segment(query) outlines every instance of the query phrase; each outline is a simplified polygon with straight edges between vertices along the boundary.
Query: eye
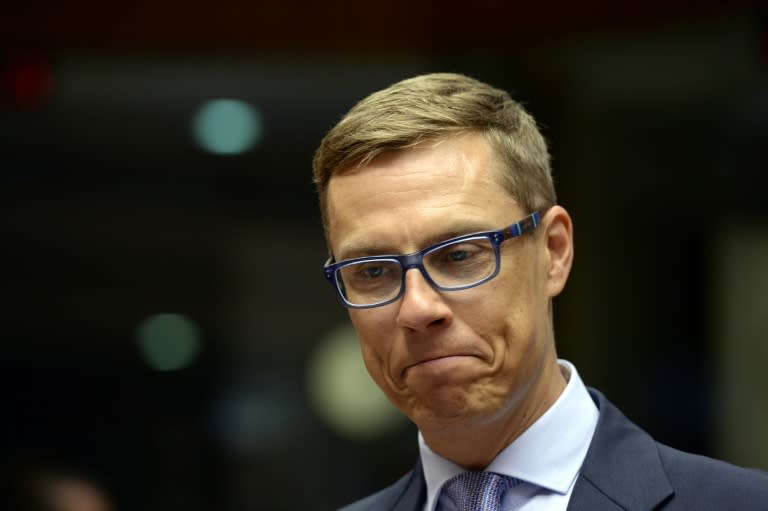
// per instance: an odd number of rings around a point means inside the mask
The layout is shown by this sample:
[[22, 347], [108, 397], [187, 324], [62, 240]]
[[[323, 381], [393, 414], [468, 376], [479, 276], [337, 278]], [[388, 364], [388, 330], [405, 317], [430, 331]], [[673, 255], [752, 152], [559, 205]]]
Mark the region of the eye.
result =
[[380, 277], [384, 274], [384, 269], [382, 266], [366, 265], [362, 265], [358, 272], [362, 278], [373, 279]]
[[461, 243], [454, 245], [450, 245], [435, 253], [440, 264], [446, 265], [450, 265], [462, 263], [467, 263], [472, 259], [482, 252], [482, 248], [476, 244], [472, 243]]
[[465, 260], [471, 257], [473, 255], [467, 250], [460, 249], [451, 250], [444, 255], [446, 259], [452, 262], [460, 262]]
[[388, 261], [373, 260], [360, 262], [343, 267], [341, 271], [342, 278], [347, 285], [359, 288], [370, 288], [374, 286], [385, 285], [390, 282], [400, 281], [400, 268], [398, 262]]
[[424, 259], [427, 270], [437, 284], [446, 287], [459, 286], [480, 279], [494, 271], [496, 261], [492, 244], [488, 238], [478, 237], [456, 241], [427, 254]]

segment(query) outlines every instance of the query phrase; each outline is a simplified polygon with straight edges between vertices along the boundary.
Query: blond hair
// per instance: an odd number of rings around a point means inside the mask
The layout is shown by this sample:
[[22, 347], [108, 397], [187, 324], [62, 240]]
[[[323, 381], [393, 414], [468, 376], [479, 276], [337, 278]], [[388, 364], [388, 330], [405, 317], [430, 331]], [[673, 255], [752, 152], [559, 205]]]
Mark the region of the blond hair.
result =
[[550, 158], [546, 144], [532, 116], [506, 92], [464, 75], [445, 73], [436, 73], [414, 77], [394, 84], [370, 95], [355, 105], [324, 137], [315, 153], [313, 161], [313, 177], [319, 196], [324, 225], [327, 229], [326, 206], [327, 186], [333, 175], [355, 167], [363, 167], [384, 152], [405, 150], [425, 141], [437, 140], [464, 133], [482, 133], [501, 162], [500, 182], [522, 208], [530, 212], [554, 205], [556, 198], [550, 167]]

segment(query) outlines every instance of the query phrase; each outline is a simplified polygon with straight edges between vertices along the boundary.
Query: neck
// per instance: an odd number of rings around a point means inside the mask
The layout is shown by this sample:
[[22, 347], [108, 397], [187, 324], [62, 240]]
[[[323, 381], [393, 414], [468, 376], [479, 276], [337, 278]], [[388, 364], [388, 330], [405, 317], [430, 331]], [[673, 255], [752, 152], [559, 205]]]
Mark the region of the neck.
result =
[[512, 399], [505, 408], [492, 417], [479, 419], [469, 423], [429, 425], [420, 429], [426, 443], [436, 453], [468, 470], [484, 470], [500, 452], [520, 436], [552, 406], [564, 390], [567, 382], [554, 357], [543, 369], [541, 377], [516, 399]]

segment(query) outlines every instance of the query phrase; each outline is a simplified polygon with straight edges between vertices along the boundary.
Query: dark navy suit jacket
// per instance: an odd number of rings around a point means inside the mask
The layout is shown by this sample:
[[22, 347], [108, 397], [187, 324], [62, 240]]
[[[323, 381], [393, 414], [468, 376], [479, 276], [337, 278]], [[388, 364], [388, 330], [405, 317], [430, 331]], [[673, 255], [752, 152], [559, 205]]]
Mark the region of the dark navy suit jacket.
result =
[[[741, 468], [713, 459], [682, 452], [656, 442], [645, 432], [630, 421], [599, 392], [590, 388], [590, 393], [600, 412], [597, 427], [567, 507], [567, 511], [648, 511], [653, 510], [676, 511], [768, 511], [768, 473], [757, 470]], [[426, 488], [420, 461], [414, 469], [392, 485], [377, 493], [344, 508], [340, 511], [422, 511], [426, 500]]]

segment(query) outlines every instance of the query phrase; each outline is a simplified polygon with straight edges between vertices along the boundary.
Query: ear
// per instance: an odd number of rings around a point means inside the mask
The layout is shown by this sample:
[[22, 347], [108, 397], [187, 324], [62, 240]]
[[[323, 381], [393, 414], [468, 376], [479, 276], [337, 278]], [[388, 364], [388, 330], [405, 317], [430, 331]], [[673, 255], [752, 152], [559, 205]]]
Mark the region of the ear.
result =
[[556, 205], [549, 209], [542, 220], [544, 249], [546, 254], [546, 274], [548, 297], [555, 297], [563, 290], [571, 270], [574, 252], [573, 229], [571, 218], [568, 213], [563, 207]]

